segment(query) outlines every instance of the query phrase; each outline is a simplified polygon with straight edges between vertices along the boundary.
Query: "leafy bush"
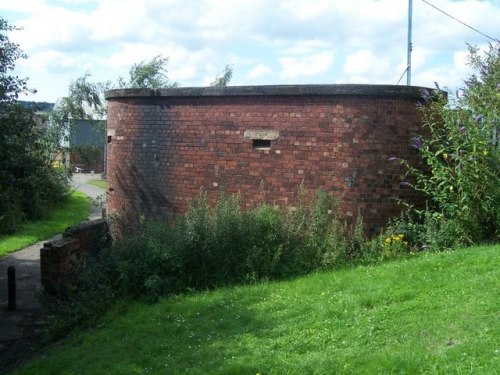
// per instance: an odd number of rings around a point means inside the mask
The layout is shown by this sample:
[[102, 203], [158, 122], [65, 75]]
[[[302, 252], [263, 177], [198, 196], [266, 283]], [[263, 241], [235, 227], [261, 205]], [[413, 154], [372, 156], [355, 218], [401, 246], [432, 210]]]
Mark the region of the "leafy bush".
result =
[[117, 299], [122, 298], [140, 299], [151, 302], [163, 296], [195, 290], [206, 290], [222, 286], [293, 277], [315, 270], [337, 267], [363, 258], [365, 240], [363, 236], [361, 218], [353, 227], [340, 220], [336, 201], [321, 190], [314, 200], [303, 203], [295, 209], [262, 204], [250, 211], [241, 211], [238, 196], [221, 194], [214, 207], [210, 207], [205, 193], [201, 193], [193, 201], [187, 213], [174, 221], [170, 219], [152, 222], [143, 222], [137, 234], [125, 236], [115, 241], [112, 247], [78, 262], [77, 279], [69, 291], [68, 298], [63, 307], [59, 302], [56, 309], [66, 317], [59, 323], [69, 324], [95, 317]]
[[396, 234], [403, 234], [407, 244], [407, 248], [408, 252], [431, 251], [441, 251], [448, 250], [467, 245], [473, 243], [468, 233], [457, 220], [445, 218], [441, 212], [425, 210], [418, 213], [418, 218], [408, 215], [398, 218], [393, 218], [389, 223], [382, 237], [387, 237]]
[[470, 47], [470, 62], [477, 72], [466, 83], [463, 93], [458, 93], [448, 101], [443, 95], [429, 97], [427, 103], [422, 108], [427, 135], [413, 138], [413, 147], [418, 150], [425, 164], [424, 168], [420, 169], [404, 161], [410, 174], [415, 178], [414, 188], [423, 193], [428, 200], [427, 210], [412, 213], [418, 215], [426, 237], [424, 242], [433, 247], [452, 247], [459, 243], [463, 244], [497, 238], [500, 234], [500, 130], [499, 126], [500, 112], [500, 44], [489, 48], [483, 58], [476, 48]]
[[45, 128], [35, 122], [35, 116], [32, 111], [13, 103], [0, 103], [0, 117], [2, 125], [2, 137], [0, 137], [0, 233], [14, 232], [18, 224], [25, 219], [37, 219], [43, 216], [48, 210], [66, 197], [69, 193], [68, 175], [65, 170], [54, 168], [52, 164], [52, 159], [47, 150], [46, 133]]

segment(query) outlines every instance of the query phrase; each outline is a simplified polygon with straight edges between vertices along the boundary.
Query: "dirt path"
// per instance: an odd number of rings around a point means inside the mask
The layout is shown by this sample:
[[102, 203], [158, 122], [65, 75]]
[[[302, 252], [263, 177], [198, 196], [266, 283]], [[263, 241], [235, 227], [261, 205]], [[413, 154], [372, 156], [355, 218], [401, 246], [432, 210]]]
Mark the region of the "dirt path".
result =
[[[40, 250], [45, 242], [51, 241], [61, 237], [61, 234], [54, 237], [37, 243], [22, 250], [0, 257], [0, 374], [4, 369], [14, 366], [30, 357], [35, 353], [38, 341], [43, 333], [45, 322], [37, 296], [41, 289], [40, 278]], [[75, 188], [92, 198], [105, 197], [105, 190], [86, 184], [90, 179], [99, 179], [99, 175], [85, 174], [74, 174], [72, 183]], [[9, 266], [14, 266], [16, 270], [16, 284], [17, 308], [14, 312], [7, 309], [8, 303], [7, 271]], [[90, 220], [102, 217], [102, 207], [93, 205]]]

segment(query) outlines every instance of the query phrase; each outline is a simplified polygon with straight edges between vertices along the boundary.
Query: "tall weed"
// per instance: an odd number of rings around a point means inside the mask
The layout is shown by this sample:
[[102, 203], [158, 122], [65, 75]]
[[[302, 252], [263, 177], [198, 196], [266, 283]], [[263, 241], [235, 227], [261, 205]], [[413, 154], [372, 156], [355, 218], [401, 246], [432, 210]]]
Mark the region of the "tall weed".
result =
[[99, 312], [118, 298], [140, 299], [151, 302], [163, 296], [195, 290], [204, 290], [229, 285], [298, 276], [315, 270], [338, 267], [362, 257], [364, 240], [362, 233], [362, 219], [353, 228], [341, 220], [335, 200], [324, 192], [318, 191], [314, 200], [303, 200], [298, 208], [280, 207], [263, 203], [253, 210], [245, 211], [241, 209], [238, 196], [221, 194], [214, 207], [210, 206], [205, 193], [201, 192], [193, 201], [187, 213], [175, 220], [168, 219], [143, 223], [138, 233], [129, 235], [115, 241], [111, 248], [102, 250], [98, 255], [88, 257], [79, 263], [76, 282], [70, 290], [66, 306], [76, 306], [77, 313], [69, 314], [75, 321], [84, 320], [90, 309]]

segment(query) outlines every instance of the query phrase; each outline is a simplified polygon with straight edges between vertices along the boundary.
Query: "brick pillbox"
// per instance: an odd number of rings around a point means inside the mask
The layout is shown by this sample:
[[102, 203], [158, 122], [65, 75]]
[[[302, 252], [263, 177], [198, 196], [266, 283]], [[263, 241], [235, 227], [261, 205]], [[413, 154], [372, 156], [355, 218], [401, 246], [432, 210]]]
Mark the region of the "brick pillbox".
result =
[[250, 208], [262, 201], [293, 206], [297, 204], [301, 185], [309, 195], [317, 189], [323, 189], [337, 198], [343, 215], [352, 219], [361, 213], [368, 233], [375, 233], [402, 209], [397, 200], [419, 201], [414, 191], [401, 184], [405, 171], [399, 163], [388, 159], [395, 157], [417, 161], [418, 155], [410, 144], [411, 138], [422, 131], [420, 114], [417, 105], [429, 89], [409, 86], [373, 85], [289, 85], [283, 86], [247, 86], [216, 88], [130, 89], [109, 91], [105, 94], [109, 104], [108, 115], [107, 174], [108, 182], [107, 213], [132, 224], [140, 218], [185, 212], [194, 196], [203, 188], [213, 202], [221, 190], [227, 193], [239, 193], [243, 208]]

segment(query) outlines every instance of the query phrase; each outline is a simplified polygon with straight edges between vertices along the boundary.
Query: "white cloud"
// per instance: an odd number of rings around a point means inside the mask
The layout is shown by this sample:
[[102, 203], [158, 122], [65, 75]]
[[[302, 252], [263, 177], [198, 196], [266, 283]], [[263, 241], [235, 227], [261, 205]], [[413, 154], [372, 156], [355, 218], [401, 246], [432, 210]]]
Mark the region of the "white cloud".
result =
[[101, 2], [99, 8], [91, 14], [90, 18], [94, 26], [91, 30], [91, 39], [98, 41], [103, 41], [121, 39], [131, 39], [140, 38], [141, 36], [150, 37], [154, 36], [150, 29], [151, 27], [148, 21], [147, 7], [145, 7], [141, 1], [123, 1], [110, 0]]
[[[60, 82], [62, 76], [75, 79], [89, 69], [96, 79], [114, 79], [119, 75], [126, 75], [131, 64], [162, 54], [169, 57], [169, 76], [183, 85], [199, 85], [210, 82], [227, 63], [235, 63], [233, 84], [324, 83], [334, 80], [338, 82], [396, 83], [406, 65], [407, 1], [395, 0], [193, 0], [189, 2], [178, 0], [2, 0], [2, 16], [12, 24], [23, 26], [25, 30], [13, 32], [10, 36], [29, 54], [29, 60], [18, 64], [20, 70], [38, 84], [40, 100], [50, 100], [65, 93], [54, 82]], [[485, 38], [444, 15], [422, 2], [414, 2], [412, 69], [415, 83], [430, 85], [435, 81], [451, 86], [466, 79], [467, 70], [463, 60], [466, 53], [465, 42], [484, 44]], [[497, 38], [500, 6], [497, 0], [433, 0], [434, 4], [460, 19]]]
[[[106, 63], [110, 66], [117, 70], [121, 70], [128, 69], [133, 64], [152, 59], [156, 56], [165, 54], [166, 50], [160, 46], [155, 44], [133, 43], [124, 43], [119, 50], [115, 52], [107, 59]], [[165, 57], [169, 56], [167, 53]]]
[[2, 11], [5, 12], [33, 13], [37, 12], [44, 8], [46, 5], [38, 0], [25, 0], [21, 1], [17, 0], [2, 0]]
[[388, 56], [382, 51], [374, 51], [362, 49], [347, 55], [342, 70], [344, 80], [350, 83], [375, 83], [396, 84], [398, 79], [406, 67], [399, 59], [392, 56]]
[[292, 44], [288, 43], [283, 43], [280, 49], [280, 53], [287, 55], [304, 55], [313, 53], [319, 50], [325, 50], [331, 48], [331, 44], [324, 40], [316, 39], [310, 40], [302, 40], [294, 41]]
[[56, 48], [60, 50], [72, 49], [76, 41], [85, 40], [86, 35], [89, 33], [91, 24], [89, 17], [84, 14], [61, 8], [46, 7], [48, 8], [43, 8], [32, 17], [19, 22], [18, 26], [22, 26], [23, 30], [17, 32], [13, 35], [13, 39], [20, 44], [25, 50], [39, 51], [48, 48]]
[[250, 80], [257, 80], [262, 78], [272, 73], [272, 71], [271, 67], [265, 64], [258, 64], [251, 69], [247, 76]]
[[58, 51], [49, 50], [37, 54], [32, 58], [23, 61], [22, 64], [26, 70], [27, 67], [34, 72], [39, 73], [46, 74], [50, 69], [57, 70], [62, 69], [64, 70], [73, 68], [79, 65], [79, 61], [70, 55], [65, 54]]
[[343, 69], [344, 73], [352, 75], [356, 75], [363, 74], [370, 72], [377, 63], [377, 59], [371, 51], [362, 49], [348, 56], [344, 65]]
[[324, 51], [312, 55], [301, 57], [282, 57], [278, 59], [282, 67], [280, 77], [284, 79], [291, 80], [297, 79], [301, 77], [309, 77], [321, 74], [327, 72], [334, 62], [334, 56], [332, 52]]

